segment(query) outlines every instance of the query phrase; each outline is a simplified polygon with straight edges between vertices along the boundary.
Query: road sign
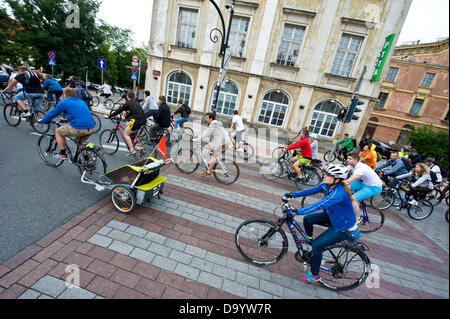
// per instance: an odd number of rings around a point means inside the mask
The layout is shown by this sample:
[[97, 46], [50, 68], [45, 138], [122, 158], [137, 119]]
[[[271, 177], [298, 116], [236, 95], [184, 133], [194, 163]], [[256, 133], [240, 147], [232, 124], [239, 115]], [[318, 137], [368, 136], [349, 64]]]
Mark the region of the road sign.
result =
[[137, 67], [139, 66], [139, 63], [137, 62], [132, 62], [132, 64], [131, 62], [132, 66]]
[[139, 62], [139, 57], [137, 55], [133, 55], [132, 60], [134, 62]]
[[48, 57], [53, 60], [55, 59], [55, 55], [53, 51], [51, 51], [48, 53]]
[[48, 61], [48, 65], [53, 66], [55, 66], [56, 62], [55, 64], [55, 59], [53, 58], [49, 58]]
[[395, 37], [395, 34], [392, 34], [387, 37], [379, 58], [375, 67], [375, 68], [374, 72], [370, 81], [374, 82], [378, 81], [379, 78], [384, 65]]
[[138, 77], [137, 78], [137, 73], [131, 73], [131, 80], [136, 81]]
[[138, 72], [138, 68], [134, 67], [132, 67], [131, 70], [132, 73], [135, 74]]
[[104, 59], [99, 58], [98, 61], [98, 68], [102, 69], [106, 69], [106, 60]]

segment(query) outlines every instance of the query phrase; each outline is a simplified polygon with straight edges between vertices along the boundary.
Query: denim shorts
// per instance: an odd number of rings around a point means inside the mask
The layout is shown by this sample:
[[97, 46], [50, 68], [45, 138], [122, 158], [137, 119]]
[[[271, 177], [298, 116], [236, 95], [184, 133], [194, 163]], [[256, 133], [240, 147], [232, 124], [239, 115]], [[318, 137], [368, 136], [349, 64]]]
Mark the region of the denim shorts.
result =
[[30, 99], [37, 98], [35, 101], [35, 109], [38, 109], [41, 102], [44, 96], [44, 94], [42, 93], [27, 93], [24, 91], [22, 91], [15, 96], [15, 101], [20, 100], [25, 100]]
[[382, 191], [382, 187], [380, 186], [368, 186], [363, 184], [360, 180], [357, 180], [353, 182], [349, 185], [354, 193], [353, 195], [355, 199], [359, 201], [376, 195], [380, 193]]

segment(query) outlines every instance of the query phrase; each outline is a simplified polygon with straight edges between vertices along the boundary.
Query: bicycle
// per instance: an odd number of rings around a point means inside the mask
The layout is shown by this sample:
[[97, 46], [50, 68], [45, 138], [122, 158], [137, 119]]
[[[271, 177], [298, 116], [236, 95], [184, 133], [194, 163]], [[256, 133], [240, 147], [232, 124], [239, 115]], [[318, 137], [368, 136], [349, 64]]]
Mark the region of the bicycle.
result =
[[109, 97], [107, 98], [103, 96], [99, 95], [103, 92], [99, 91], [96, 96], [95, 95], [92, 99], [93, 103], [93, 106], [97, 106], [101, 103], [100, 102], [104, 105], [106, 109], [111, 110], [114, 108], [115, 104], [113, 100]]
[[49, 93], [47, 93], [42, 100], [40, 105], [40, 109], [43, 111], [47, 111], [51, 108], [55, 106], [60, 102], [60, 98], [56, 98], [56, 96], [57, 95], [53, 94], [53, 101], [50, 101], [48, 97], [48, 95]]
[[[182, 139], [184, 136], [186, 140], [188, 140], [194, 137], [194, 133], [192, 128], [184, 126], [184, 123], [179, 123], [178, 125], [180, 129], [180, 135]], [[177, 132], [174, 129], [174, 118], [171, 114], [171, 120], [170, 129], [172, 130], [172, 134], [173, 133]], [[171, 135], [169, 131], [169, 129], [167, 129], [167, 135]], [[178, 141], [180, 138], [177, 138]]]
[[253, 146], [248, 143], [244, 141], [242, 145], [242, 151], [239, 150], [239, 145], [236, 139], [236, 134], [232, 135], [230, 132], [229, 135], [232, 145], [233, 150], [237, 151], [240, 157], [244, 158], [244, 160], [248, 160], [249, 158], [253, 157], [254, 153], [254, 149]]
[[[306, 272], [307, 264], [311, 263], [312, 255], [311, 242], [303, 229], [294, 218], [295, 210], [289, 203], [289, 198], [283, 197], [281, 206], [281, 214], [276, 222], [263, 218], [249, 219], [239, 225], [235, 234], [235, 244], [239, 252], [247, 261], [260, 266], [267, 266], [279, 262], [288, 252], [289, 242], [285, 232], [282, 227], [286, 222], [296, 248], [295, 256], [296, 260], [303, 263]], [[320, 267], [321, 271], [321, 278], [320, 283], [327, 288], [339, 291], [353, 289], [361, 285], [366, 279], [371, 271], [371, 263], [369, 257], [363, 252], [369, 248], [361, 242], [353, 243], [346, 241], [327, 247], [323, 251], [322, 263]], [[300, 235], [305, 240], [300, 240]]]
[[[40, 136], [37, 143], [37, 149], [39, 155], [46, 165], [53, 167], [57, 167], [66, 162], [77, 166], [81, 174], [85, 173], [90, 179], [95, 180], [102, 174], [106, 173], [107, 164], [101, 152], [100, 148], [91, 143], [85, 144], [90, 135], [87, 135], [74, 138], [66, 138], [66, 152], [68, 156], [68, 160], [63, 160], [54, 156], [58, 148], [55, 136], [55, 134], [48, 134], [48, 133]], [[67, 122], [64, 118], [58, 121], [50, 122], [58, 127]], [[76, 145], [70, 145], [69, 140]]]
[[300, 183], [312, 186], [318, 185], [322, 180], [322, 179], [315, 165], [309, 164], [301, 165], [300, 168], [302, 175], [302, 180], [297, 179], [297, 173], [289, 166], [293, 163], [290, 157], [288, 151], [284, 151], [277, 159], [271, 158], [267, 159], [263, 161], [260, 168], [260, 172], [263, 177], [268, 180], [274, 180], [278, 178], [288, 177], [289, 179], [294, 180], [297, 187], [301, 188]]
[[[199, 144], [201, 143], [195, 143], [195, 148], [191, 138], [189, 147], [181, 147], [178, 149], [175, 161], [175, 166], [183, 173], [190, 174], [194, 173], [199, 168], [201, 161], [207, 170], [209, 165], [209, 161], [206, 157], [206, 153], [210, 155], [213, 153]], [[217, 181], [223, 184], [232, 184], [237, 180], [240, 174], [239, 166], [237, 165], [236, 161], [227, 159], [224, 151], [221, 156], [216, 158], [216, 162], [212, 170], [212, 174]]]
[[[361, 220], [358, 226], [361, 232], [366, 233], [375, 232], [383, 226], [385, 219], [384, 213], [380, 209], [370, 206], [366, 205], [365, 200], [359, 201], [360, 209], [360, 216]], [[320, 193], [306, 197], [303, 197], [301, 201], [301, 206], [302, 208], [314, 202], [322, 199], [326, 195], [323, 193]], [[307, 200], [307, 198], [314, 200]]]
[[[32, 115], [23, 119], [30, 124], [34, 131], [40, 134], [46, 134], [50, 128], [50, 124], [39, 123], [39, 119], [40, 120], [45, 117], [45, 113], [39, 110], [35, 109], [36, 105], [35, 101], [40, 98], [37, 97], [33, 98], [29, 98], [25, 101], [31, 114]], [[3, 111], [4, 117], [6, 122], [11, 126], [15, 127], [19, 125], [22, 120], [21, 114], [24, 112], [18, 108], [17, 100], [5, 105]], [[0, 91], [2, 99], [6, 98], [4, 94]]]
[[[110, 118], [111, 122], [115, 122], [115, 126], [111, 129], [106, 129], [101, 132], [99, 138], [100, 147], [106, 154], [111, 155], [115, 154], [119, 148], [119, 138], [117, 133], [119, 133], [124, 142], [124, 133], [125, 127], [121, 125], [121, 120], [118, 116], [113, 118]], [[148, 147], [145, 146], [145, 139], [149, 139], [148, 137], [143, 139], [142, 136], [147, 134], [142, 126], [137, 132], [130, 135], [133, 144], [133, 148], [136, 152], [133, 156], [136, 158], [141, 157], [145, 157], [149, 153]], [[131, 155], [131, 151], [126, 143], [125, 144], [130, 155]]]
[[328, 151], [324, 153], [323, 158], [327, 163], [332, 162], [337, 158], [339, 162], [340, 162], [345, 165], [346, 165], [346, 161], [344, 157], [344, 154], [341, 148], [336, 148], [334, 152], [331, 150]]

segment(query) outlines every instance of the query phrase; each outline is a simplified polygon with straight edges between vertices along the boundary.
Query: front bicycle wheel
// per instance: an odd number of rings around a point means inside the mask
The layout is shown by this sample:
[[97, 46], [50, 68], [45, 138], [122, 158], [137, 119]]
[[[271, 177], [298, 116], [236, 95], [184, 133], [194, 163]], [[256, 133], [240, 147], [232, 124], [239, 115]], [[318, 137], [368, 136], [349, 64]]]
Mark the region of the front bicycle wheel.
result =
[[239, 168], [237, 164], [234, 160], [230, 160], [223, 156], [219, 159], [218, 159], [213, 168], [212, 173], [218, 182], [225, 184], [231, 184], [235, 182], [238, 178], [240, 174]]
[[6, 121], [9, 125], [14, 127], [19, 125], [21, 121], [20, 113], [21, 115], [21, 113], [16, 103], [17, 102], [14, 103], [5, 105], [4, 109], [3, 110], [4, 117]]
[[370, 272], [371, 266], [370, 261], [366, 254], [357, 247], [342, 243], [325, 248], [323, 252], [322, 262], [320, 275], [321, 277], [321, 283], [327, 288], [339, 291], [349, 290], [357, 287], [365, 281]]
[[295, 182], [297, 186], [297, 187], [302, 188], [296, 183], [300, 183], [311, 186], [315, 186], [321, 183], [322, 179], [316, 169], [311, 167], [305, 167], [302, 171], [303, 176], [302, 174], [303, 180], [300, 182], [297, 178]]
[[425, 197], [425, 199], [429, 201], [433, 206], [435, 206], [441, 203], [442, 199], [442, 194], [440, 189], [436, 188], [435, 187], [432, 191], [427, 193]]
[[370, 205], [375, 208], [382, 210], [390, 208], [394, 203], [395, 201], [395, 194], [390, 190], [383, 190], [378, 194], [370, 198]]
[[39, 106], [40, 110], [44, 111], [48, 111], [50, 109], [52, 102], [51, 103], [47, 97], [44, 97]]
[[94, 134], [100, 131], [101, 127], [101, 121], [100, 117], [96, 114], [92, 112], [91, 111], [91, 115], [95, 123], [94, 132]]
[[336, 153], [331, 151], [330, 149], [329, 151], [325, 152], [323, 156], [323, 158], [327, 163], [332, 162], [336, 159]]
[[100, 98], [98, 96], [94, 96], [92, 99], [92, 106], [98, 106], [100, 102]]
[[235, 235], [235, 244], [240, 254], [249, 262], [259, 265], [269, 265], [274, 264], [281, 260], [288, 250], [288, 242], [287, 237], [284, 231], [276, 226], [275, 222], [265, 219], [251, 219], [243, 222], [237, 229]]
[[122, 186], [117, 186], [112, 189], [111, 194], [111, 200], [115, 208], [122, 213], [127, 213], [131, 212], [134, 208], [136, 204], [136, 199], [134, 193], [128, 187]]
[[97, 151], [96, 147], [90, 147], [86, 146], [86, 147], [82, 149], [78, 157], [78, 164], [80, 172], [83, 174], [84, 170], [86, 172], [85, 177], [91, 180], [96, 181], [100, 178], [101, 175], [106, 173], [107, 165], [105, 160], [101, 153]]
[[40, 134], [44, 134], [48, 132], [50, 128], [50, 123], [49, 123], [46, 124], [37, 122], [45, 117], [45, 113], [41, 111], [35, 111], [32, 116], [31, 121], [31, 125], [34, 131]]
[[109, 99], [108, 98], [105, 102], [105, 106], [108, 110], [112, 110], [114, 109], [114, 105], [115, 105], [113, 100]]
[[252, 157], [253, 157], [254, 153], [254, 149], [252, 145], [251, 145], [246, 142], [244, 142], [242, 147], [243, 151], [237, 150], [237, 152], [241, 158], [245, 159], [243, 160], [247, 160]]
[[192, 148], [186, 147], [184, 148], [180, 148], [176, 154], [175, 162], [175, 166], [182, 172], [188, 174], [190, 174], [194, 172], [198, 169], [199, 165], [200, 162], [197, 154], [193, 152]]
[[366, 206], [366, 208], [359, 211], [361, 211], [360, 218], [361, 216], [361, 221], [358, 225], [360, 231], [365, 233], [374, 232], [381, 228], [383, 226], [385, 218], [384, 214], [380, 209], [371, 207], [370, 206]]
[[53, 155], [56, 151], [58, 147], [56, 140], [54, 135], [48, 134], [44, 134], [39, 137], [37, 144], [37, 150], [39, 155], [46, 165], [53, 167], [57, 167], [63, 164], [64, 160], [59, 159], [54, 157]]
[[271, 181], [281, 177], [283, 173], [283, 171], [282, 167], [276, 158], [269, 158], [267, 159], [266, 159], [262, 162], [260, 167], [259, 172], [262, 176], [264, 178]]
[[428, 217], [432, 214], [433, 210], [433, 205], [427, 200], [418, 200], [418, 205], [408, 205], [407, 214], [413, 219], [418, 220], [422, 220]]
[[119, 147], [119, 140], [117, 135], [115, 131], [107, 129], [103, 131], [102, 131], [99, 138], [99, 143], [101, 148], [106, 154], [111, 155], [112, 155], [117, 152], [117, 151]]

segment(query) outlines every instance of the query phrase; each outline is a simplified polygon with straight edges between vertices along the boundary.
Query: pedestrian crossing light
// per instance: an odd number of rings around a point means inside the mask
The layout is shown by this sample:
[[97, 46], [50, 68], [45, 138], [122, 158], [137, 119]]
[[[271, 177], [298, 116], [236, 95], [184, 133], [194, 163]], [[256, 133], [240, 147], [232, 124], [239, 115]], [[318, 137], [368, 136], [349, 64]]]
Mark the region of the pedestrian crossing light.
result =
[[337, 120], [339, 121], [343, 121], [345, 117], [347, 110], [347, 108], [345, 107], [341, 107], [338, 113]]
[[350, 122], [353, 120], [358, 120], [359, 118], [360, 117], [353, 114], [356, 113], [363, 111], [359, 108], [356, 107], [359, 105], [365, 104], [364, 103], [364, 102], [359, 100], [357, 97], [353, 97], [351, 101], [351, 103], [345, 119], [345, 122]]

